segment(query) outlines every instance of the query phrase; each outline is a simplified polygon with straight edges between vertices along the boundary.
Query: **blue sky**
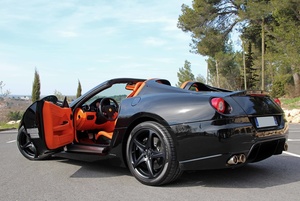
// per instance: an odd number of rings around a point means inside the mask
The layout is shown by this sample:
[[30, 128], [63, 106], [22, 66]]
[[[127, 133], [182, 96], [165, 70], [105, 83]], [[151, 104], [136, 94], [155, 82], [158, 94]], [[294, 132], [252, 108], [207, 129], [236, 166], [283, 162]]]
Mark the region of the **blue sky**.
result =
[[200, 74], [206, 78], [206, 63], [204, 57], [189, 52], [190, 48], [191, 36], [177, 28], [178, 17], [181, 13], [181, 7], [182, 3], [190, 5], [193, 0], [153, 0], [149, 1], [139, 0], [66, 0], [62, 1], [44, 0], [31, 0], [27, 1], [11, 0], [1, 0], [0, 15], [0, 80], [5, 83], [4, 90], [9, 90], [12, 94], [31, 95], [35, 67], [40, 75], [42, 95], [53, 94], [55, 89], [65, 95], [75, 95], [79, 79], [84, 93], [96, 85], [108, 79], [120, 77], [153, 78], [166, 78], [174, 85], [178, 82], [177, 73], [184, 64], [185, 59], [191, 62], [192, 71], [195, 76]]

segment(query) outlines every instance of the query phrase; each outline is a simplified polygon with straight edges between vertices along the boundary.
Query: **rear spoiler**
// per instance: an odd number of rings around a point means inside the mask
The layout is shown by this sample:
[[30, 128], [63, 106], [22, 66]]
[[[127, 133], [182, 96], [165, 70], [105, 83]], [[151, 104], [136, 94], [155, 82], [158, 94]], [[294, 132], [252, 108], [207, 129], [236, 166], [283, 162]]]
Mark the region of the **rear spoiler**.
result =
[[256, 96], [269, 96], [269, 93], [261, 90], [243, 90], [241, 91], [231, 91], [233, 92], [228, 95], [231, 96], [241, 96], [245, 95]]
[[265, 91], [261, 90], [247, 90], [247, 95], [269, 95], [269, 93]]
[[252, 96], [267, 96], [274, 100], [275, 104], [276, 102], [281, 108], [281, 102], [279, 98], [271, 98], [269, 95], [269, 93], [262, 90], [246, 90], [242, 91], [237, 91], [229, 94], [229, 96], [246, 96], [244, 95]]

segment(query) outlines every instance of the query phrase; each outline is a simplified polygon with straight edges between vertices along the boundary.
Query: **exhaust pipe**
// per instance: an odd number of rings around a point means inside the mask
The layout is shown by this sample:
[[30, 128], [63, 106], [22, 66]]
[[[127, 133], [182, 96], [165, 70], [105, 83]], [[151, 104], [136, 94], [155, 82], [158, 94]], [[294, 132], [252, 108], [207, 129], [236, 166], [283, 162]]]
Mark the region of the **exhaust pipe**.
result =
[[235, 165], [239, 163], [244, 163], [246, 162], [246, 158], [245, 154], [240, 154], [238, 155], [233, 155], [227, 162], [227, 164], [231, 165]]
[[238, 162], [238, 157], [235, 155], [233, 155], [227, 162], [227, 164], [232, 165], [236, 165]]
[[238, 162], [241, 163], [245, 163], [246, 162], [246, 158], [245, 154], [240, 154], [238, 157]]

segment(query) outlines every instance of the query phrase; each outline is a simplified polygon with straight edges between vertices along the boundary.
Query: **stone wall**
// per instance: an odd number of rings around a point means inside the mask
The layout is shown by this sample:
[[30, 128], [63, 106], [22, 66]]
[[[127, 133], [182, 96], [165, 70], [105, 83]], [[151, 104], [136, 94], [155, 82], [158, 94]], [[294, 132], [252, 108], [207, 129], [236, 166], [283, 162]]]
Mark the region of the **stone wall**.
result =
[[290, 110], [284, 110], [285, 114], [285, 116], [288, 122], [291, 123], [300, 123], [300, 109], [294, 109]]

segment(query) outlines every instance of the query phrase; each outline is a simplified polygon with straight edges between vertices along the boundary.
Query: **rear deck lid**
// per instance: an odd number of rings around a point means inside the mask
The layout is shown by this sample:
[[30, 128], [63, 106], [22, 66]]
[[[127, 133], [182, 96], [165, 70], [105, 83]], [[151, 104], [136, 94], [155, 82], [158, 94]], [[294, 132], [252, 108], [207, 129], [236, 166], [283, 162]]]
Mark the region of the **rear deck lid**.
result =
[[232, 94], [230, 95], [239, 106], [244, 110], [247, 115], [274, 115], [278, 115], [283, 114], [283, 111], [279, 105], [269, 96], [265, 94], [261, 94], [248, 92], [244, 91], [246, 92], [241, 92]]
[[256, 127], [257, 128], [276, 127], [282, 124], [283, 122], [283, 115], [284, 113], [281, 107], [269, 96], [265, 94], [259, 93], [251, 93], [244, 91], [246, 92], [241, 92], [233, 94], [230, 95], [235, 102], [241, 107], [248, 116], [250, 120]]

